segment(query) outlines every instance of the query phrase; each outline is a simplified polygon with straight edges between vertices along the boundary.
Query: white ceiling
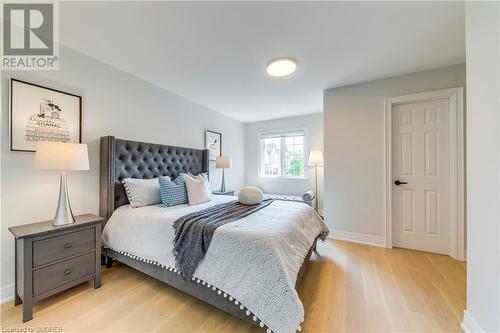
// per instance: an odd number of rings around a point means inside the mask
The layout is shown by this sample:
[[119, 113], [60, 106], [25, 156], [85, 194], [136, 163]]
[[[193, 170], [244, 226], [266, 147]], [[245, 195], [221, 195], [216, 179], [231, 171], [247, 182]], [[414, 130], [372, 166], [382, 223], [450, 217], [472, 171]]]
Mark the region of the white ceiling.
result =
[[[465, 62], [464, 21], [464, 4], [456, 2], [254, 2], [66, 2], [60, 4], [60, 35], [61, 43], [159, 86], [241, 121], [247, 122], [312, 113], [322, 112], [323, 89], [458, 63]], [[266, 63], [277, 56], [291, 56], [298, 60], [298, 70], [289, 77], [273, 78], [266, 74]]]

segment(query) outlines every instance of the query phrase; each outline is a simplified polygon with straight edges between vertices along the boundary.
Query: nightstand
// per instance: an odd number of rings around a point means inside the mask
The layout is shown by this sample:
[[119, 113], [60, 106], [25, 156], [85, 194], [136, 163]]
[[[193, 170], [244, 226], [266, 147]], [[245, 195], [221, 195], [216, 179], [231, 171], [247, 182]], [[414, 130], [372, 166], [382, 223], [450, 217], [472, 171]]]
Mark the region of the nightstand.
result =
[[233, 196], [235, 191], [233, 190], [229, 190], [224, 192], [218, 191], [212, 191], [212, 194], [217, 195], [224, 195]]
[[33, 312], [33, 303], [94, 278], [94, 288], [99, 288], [101, 284], [101, 269], [100, 264], [101, 246], [100, 242], [101, 232], [101, 224], [106, 219], [90, 214], [75, 216], [76, 223], [54, 227], [51, 220], [37, 223], [10, 227], [9, 231], [15, 236], [15, 305], [23, 304], [23, 322], [31, 320]]

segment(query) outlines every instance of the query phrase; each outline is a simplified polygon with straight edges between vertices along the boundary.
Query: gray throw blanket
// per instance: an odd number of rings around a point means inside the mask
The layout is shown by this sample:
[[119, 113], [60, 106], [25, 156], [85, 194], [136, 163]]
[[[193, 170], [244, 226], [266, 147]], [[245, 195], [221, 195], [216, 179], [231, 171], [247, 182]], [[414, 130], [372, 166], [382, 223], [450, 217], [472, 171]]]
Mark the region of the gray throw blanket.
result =
[[214, 233], [217, 228], [225, 224], [238, 220], [256, 212], [266, 207], [272, 203], [275, 199], [269, 198], [256, 205], [244, 205], [237, 201], [232, 201], [213, 206], [206, 209], [188, 214], [176, 220], [173, 225], [175, 230], [174, 246], [173, 253], [175, 257], [175, 266], [180, 271], [181, 275], [186, 282], [191, 279], [199, 263], [207, 252]]

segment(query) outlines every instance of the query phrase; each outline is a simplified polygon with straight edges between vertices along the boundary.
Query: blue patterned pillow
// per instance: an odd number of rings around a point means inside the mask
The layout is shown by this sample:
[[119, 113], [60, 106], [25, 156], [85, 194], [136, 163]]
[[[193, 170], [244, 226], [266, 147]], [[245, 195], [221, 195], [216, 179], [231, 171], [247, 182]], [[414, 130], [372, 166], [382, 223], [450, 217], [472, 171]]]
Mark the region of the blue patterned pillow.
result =
[[172, 182], [169, 177], [165, 177], [161, 176], [158, 178], [160, 186], [160, 194], [162, 202], [162, 207], [169, 207], [188, 203], [187, 189], [186, 188], [185, 179], [186, 175], [181, 174]]

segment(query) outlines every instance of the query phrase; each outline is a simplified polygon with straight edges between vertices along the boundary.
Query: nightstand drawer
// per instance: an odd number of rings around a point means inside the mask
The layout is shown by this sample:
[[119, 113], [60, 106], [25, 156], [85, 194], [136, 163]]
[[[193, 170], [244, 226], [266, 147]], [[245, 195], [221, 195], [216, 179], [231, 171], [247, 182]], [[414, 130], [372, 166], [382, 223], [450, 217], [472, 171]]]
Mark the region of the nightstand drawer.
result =
[[36, 296], [53, 289], [64, 285], [78, 279], [82, 278], [95, 272], [95, 253], [91, 252], [62, 262], [33, 271], [33, 295]]
[[33, 266], [36, 267], [61, 259], [87, 251], [91, 250], [95, 248], [95, 229], [92, 228], [65, 234], [33, 242]]

